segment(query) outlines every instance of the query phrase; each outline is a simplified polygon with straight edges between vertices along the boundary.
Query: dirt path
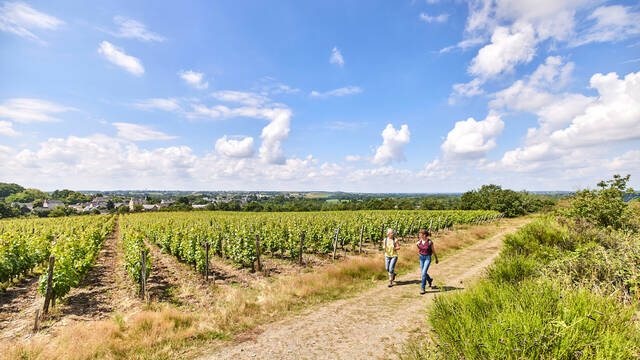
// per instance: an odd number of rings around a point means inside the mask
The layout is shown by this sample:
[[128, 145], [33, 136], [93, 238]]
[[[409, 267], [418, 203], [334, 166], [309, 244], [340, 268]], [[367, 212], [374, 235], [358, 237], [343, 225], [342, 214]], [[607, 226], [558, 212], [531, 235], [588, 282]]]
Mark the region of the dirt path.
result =
[[445, 258], [437, 265], [433, 262], [429, 272], [441, 289], [431, 290], [425, 295], [419, 295], [419, 284], [420, 274], [416, 265], [416, 270], [408, 274], [397, 277], [398, 284], [391, 289], [384, 283], [353, 298], [341, 300], [307, 310], [303, 314], [256, 329], [252, 332], [258, 335], [245, 341], [221, 348], [201, 359], [345, 359], [388, 358], [408, 339], [412, 331], [420, 327], [425, 316], [427, 305], [438, 293], [464, 288], [465, 284], [482, 274], [483, 270], [490, 265], [498, 254], [505, 234], [513, 232], [531, 219], [523, 219], [493, 236], [461, 250]]

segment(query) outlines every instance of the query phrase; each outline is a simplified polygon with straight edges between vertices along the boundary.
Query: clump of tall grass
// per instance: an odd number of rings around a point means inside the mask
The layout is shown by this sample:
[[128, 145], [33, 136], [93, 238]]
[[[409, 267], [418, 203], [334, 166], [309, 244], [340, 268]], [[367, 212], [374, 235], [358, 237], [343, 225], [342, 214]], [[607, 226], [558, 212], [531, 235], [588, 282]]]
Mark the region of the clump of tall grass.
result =
[[429, 313], [430, 320], [437, 338], [437, 353], [444, 359], [500, 359], [504, 358], [521, 359], [630, 359], [640, 356], [640, 334], [637, 323], [633, 324], [634, 309], [624, 306], [612, 299], [593, 294], [584, 289], [572, 290], [547, 280], [528, 279], [517, 285], [483, 281], [463, 293], [437, 297]]
[[[640, 322], [635, 314], [640, 306], [640, 234], [639, 230], [640, 208], [627, 208], [621, 197], [628, 179], [617, 176], [613, 180], [599, 184], [602, 189], [597, 191], [583, 191], [564, 209], [557, 210], [555, 216], [548, 215], [538, 218], [515, 233], [506, 237], [501, 255], [488, 270], [487, 278], [462, 293], [448, 294], [437, 298], [429, 312], [434, 344], [418, 343], [407, 347], [401, 357], [411, 359], [425, 358], [460, 359], [640, 359]], [[637, 216], [629, 216], [634, 210]]]

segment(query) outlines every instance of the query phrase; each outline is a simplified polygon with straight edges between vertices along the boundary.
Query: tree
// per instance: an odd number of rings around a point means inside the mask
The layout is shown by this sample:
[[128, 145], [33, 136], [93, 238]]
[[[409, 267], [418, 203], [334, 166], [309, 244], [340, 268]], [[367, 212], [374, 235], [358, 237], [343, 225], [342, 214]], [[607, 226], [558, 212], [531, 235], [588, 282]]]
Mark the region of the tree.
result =
[[110, 199], [111, 200], [108, 200], [106, 204], [106, 208], [109, 210], [113, 210], [115, 206], [114, 202]]
[[0, 183], [0, 198], [5, 198], [10, 195], [24, 191], [25, 189], [21, 186], [17, 184], [13, 183]]
[[624, 177], [616, 173], [611, 180], [602, 181], [597, 184], [598, 188], [593, 190], [586, 189], [577, 192], [571, 202], [571, 206], [564, 212], [569, 216], [581, 218], [595, 225], [617, 229], [625, 228], [631, 224], [633, 216], [629, 210], [628, 203], [624, 201], [625, 196], [636, 192], [633, 189], [627, 186], [630, 178], [630, 174]]

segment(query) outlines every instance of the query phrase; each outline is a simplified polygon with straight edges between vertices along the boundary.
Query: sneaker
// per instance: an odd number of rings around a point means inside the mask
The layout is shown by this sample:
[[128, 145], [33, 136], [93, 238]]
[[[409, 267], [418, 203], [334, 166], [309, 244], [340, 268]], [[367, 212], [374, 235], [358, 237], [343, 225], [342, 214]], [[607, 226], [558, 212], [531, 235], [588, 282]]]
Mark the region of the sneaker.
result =
[[390, 281], [388, 285], [388, 287], [392, 287], [393, 285], [391, 281]]
[[433, 280], [434, 279], [429, 279], [428, 281], [430, 289], [431, 288], [433, 288], [432, 284]]
[[426, 293], [425, 289], [421, 289], [420, 295], [424, 295]]

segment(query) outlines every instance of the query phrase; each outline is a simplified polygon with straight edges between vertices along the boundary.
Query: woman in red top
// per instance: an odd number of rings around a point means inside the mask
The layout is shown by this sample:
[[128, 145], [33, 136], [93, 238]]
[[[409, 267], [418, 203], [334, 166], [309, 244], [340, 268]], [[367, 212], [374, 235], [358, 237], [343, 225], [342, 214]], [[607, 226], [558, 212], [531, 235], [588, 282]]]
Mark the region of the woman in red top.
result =
[[416, 244], [419, 250], [420, 267], [422, 275], [421, 289], [421, 294], [425, 294], [425, 290], [426, 282], [428, 281], [430, 287], [434, 287], [432, 285], [433, 279], [429, 276], [427, 272], [431, 261], [431, 254], [435, 257], [436, 265], [439, 261], [432, 241], [430, 238], [430, 232], [422, 228], [419, 233], [419, 240]]

